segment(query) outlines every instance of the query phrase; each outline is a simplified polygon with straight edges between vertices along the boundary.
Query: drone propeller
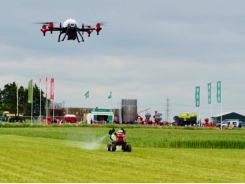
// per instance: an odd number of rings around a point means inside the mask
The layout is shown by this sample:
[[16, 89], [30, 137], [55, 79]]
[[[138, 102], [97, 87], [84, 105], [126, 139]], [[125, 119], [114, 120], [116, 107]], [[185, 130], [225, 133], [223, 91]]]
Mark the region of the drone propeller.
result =
[[51, 22], [36, 22], [36, 24], [49, 24]]
[[51, 23], [58, 23], [56, 22], [51, 21], [47, 22], [33, 22], [36, 24], [40, 24], [49, 25]]
[[107, 22], [98, 22], [96, 23], [104, 26], [105, 26], [109, 23]]

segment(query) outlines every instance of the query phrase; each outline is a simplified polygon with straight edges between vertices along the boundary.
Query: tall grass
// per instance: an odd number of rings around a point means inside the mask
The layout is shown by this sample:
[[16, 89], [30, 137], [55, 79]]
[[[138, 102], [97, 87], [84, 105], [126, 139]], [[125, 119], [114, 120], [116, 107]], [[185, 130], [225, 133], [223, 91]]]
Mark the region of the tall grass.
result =
[[[68, 124], [60, 126], [61, 125], [52, 125], [50, 126], [38, 124], [11, 124], [8, 123], [4, 124], [0, 124], [0, 134], [7, 134], [27, 136], [34, 137], [41, 137], [57, 139], [81, 141], [89, 141], [94, 137], [99, 137], [104, 135], [108, 133], [109, 129], [113, 127], [117, 130], [122, 127], [126, 129], [127, 141], [135, 147], [144, 148], [210, 148], [214, 149], [216, 148], [221, 149], [226, 148], [245, 149], [245, 129], [235, 129], [231, 130], [225, 129], [221, 130], [208, 128], [206, 129], [194, 127], [182, 128], [184, 127], [151, 127], [132, 125], [117, 125], [113, 124], [99, 125], [72, 125]], [[108, 138], [101, 143], [106, 144], [110, 142], [108, 134]]]

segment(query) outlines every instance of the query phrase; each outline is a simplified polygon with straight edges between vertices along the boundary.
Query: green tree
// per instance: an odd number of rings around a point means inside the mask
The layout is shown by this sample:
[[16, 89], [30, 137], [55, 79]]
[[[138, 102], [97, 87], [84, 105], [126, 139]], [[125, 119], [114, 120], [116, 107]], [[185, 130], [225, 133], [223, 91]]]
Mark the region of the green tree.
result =
[[20, 86], [20, 88], [18, 90], [18, 111], [21, 113], [25, 114], [27, 113], [28, 105], [27, 101], [28, 99], [28, 90], [26, 89], [22, 86]]
[[16, 113], [17, 111], [17, 90], [16, 92], [17, 88], [17, 86], [14, 81], [11, 85], [11, 83], [5, 85], [3, 90], [1, 92], [1, 96], [2, 100], [1, 109], [5, 111], [9, 111], [13, 113]]
[[2, 106], [2, 90], [0, 88], [0, 112], [2, 112], [3, 111]]
[[[17, 113], [17, 86], [15, 82], [11, 83], [5, 85], [3, 90], [0, 89], [0, 108], [1, 112], [4, 111], [8, 111], [12, 113]], [[27, 116], [31, 116], [31, 112], [32, 104], [28, 102], [28, 89], [23, 87], [24, 86], [20, 86], [18, 89], [18, 112], [23, 114]], [[33, 116], [39, 116], [40, 112], [40, 90], [36, 84], [33, 87]], [[42, 90], [41, 93], [41, 114], [44, 115], [46, 114], [45, 107], [46, 99], [43, 95], [45, 94]]]

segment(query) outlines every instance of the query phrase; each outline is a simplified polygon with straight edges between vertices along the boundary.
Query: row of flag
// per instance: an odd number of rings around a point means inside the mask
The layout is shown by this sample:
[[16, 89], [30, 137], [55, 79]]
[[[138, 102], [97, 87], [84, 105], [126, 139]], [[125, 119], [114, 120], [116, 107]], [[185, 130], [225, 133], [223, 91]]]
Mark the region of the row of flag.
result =
[[[86, 99], [89, 98], [89, 92], [88, 90], [85, 94], [85, 97]], [[112, 93], [111, 91], [108, 97], [108, 99], [111, 99], [112, 97]]]
[[[218, 80], [216, 88], [217, 89], [216, 98], [218, 103], [221, 103], [221, 89], [222, 85], [220, 80], [219, 82]], [[200, 86], [196, 86], [195, 95], [195, 97], [196, 107], [200, 107]], [[207, 84], [208, 94], [208, 104], [211, 104], [212, 103], [211, 92], [211, 83], [209, 83]]]
[[[33, 79], [31, 79], [28, 83], [28, 103], [32, 103], [33, 101]], [[50, 83], [50, 100], [54, 100], [54, 78], [51, 78]], [[46, 95], [45, 95], [47, 99], [47, 92], [48, 80], [46, 76]], [[85, 97], [86, 99], [89, 98], [89, 92], [88, 90], [85, 94]], [[39, 80], [40, 88], [40, 98], [41, 96], [41, 79]], [[111, 91], [108, 97], [108, 99], [111, 99], [112, 97], [112, 93]]]
[[[33, 101], [33, 79], [31, 79], [28, 83], [28, 103], [32, 103]], [[50, 83], [50, 100], [54, 100], [54, 78], [51, 78]], [[47, 99], [47, 91], [48, 83], [48, 79], [46, 76], [46, 95], [45, 95]], [[40, 99], [41, 97], [41, 79], [39, 80], [40, 90]]]

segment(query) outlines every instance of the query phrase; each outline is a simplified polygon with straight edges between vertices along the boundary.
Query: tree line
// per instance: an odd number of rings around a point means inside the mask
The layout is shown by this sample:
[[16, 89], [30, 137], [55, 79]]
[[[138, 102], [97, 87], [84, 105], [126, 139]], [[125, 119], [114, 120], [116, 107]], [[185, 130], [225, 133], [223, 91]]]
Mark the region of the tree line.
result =
[[[18, 109], [19, 114], [23, 114], [26, 116], [31, 116], [31, 103], [28, 103], [28, 88], [24, 88], [23, 86], [17, 87], [17, 84], [15, 82], [11, 83], [5, 84], [3, 89], [0, 89], [0, 113], [2, 114], [3, 111], [8, 111], [12, 114], [18, 113], [17, 112], [17, 107]], [[40, 114], [40, 90], [36, 84], [34, 84], [33, 87], [33, 112], [33, 116], [39, 116]], [[44, 93], [41, 89], [41, 114], [44, 115], [46, 114], [45, 105], [46, 101], [46, 97], [44, 97]], [[18, 100], [18, 108], [17, 105], [17, 101]], [[17, 89], [18, 91], [18, 95], [17, 95]], [[18, 98], [17, 100], [17, 96], [18, 96]], [[47, 101], [50, 102], [50, 100]]]

